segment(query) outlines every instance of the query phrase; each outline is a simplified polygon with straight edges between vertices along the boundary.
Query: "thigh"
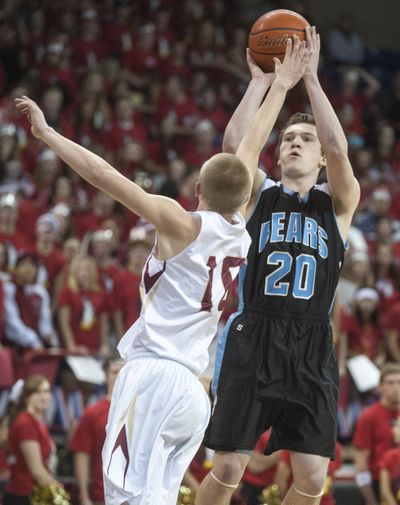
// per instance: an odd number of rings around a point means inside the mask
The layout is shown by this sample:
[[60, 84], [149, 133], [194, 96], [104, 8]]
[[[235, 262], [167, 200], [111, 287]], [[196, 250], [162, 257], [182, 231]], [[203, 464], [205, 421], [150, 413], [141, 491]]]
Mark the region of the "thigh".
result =
[[268, 321], [258, 313], [247, 312], [236, 316], [224, 330], [221, 341], [225, 343], [223, 357], [219, 349], [211, 391], [213, 403], [212, 408], [212, 416], [205, 438], [205, 445], [213, 449], [228, 450], [245, 450], [252, 451], [260, 434], [267, 429], [279, 408], [279, 398], [271, 399], [266, 407], [264, 391], [265, 385], [268, 380], [265, 370], [265, 362], [269, 353], [269, 334]]
[[209, 419], [210, 409], [208, 397], [203, 387], [190, 371], [176, 363], [165, 360], [135, 360], [121, 377], [113, 402], [107, 427], [107, 434], [103, 452], [103, 465], [105, 488], [108, 503], [115, 504], [125, 501], [137, 505], [159, 505], [168, 503], [168, 496], [180, 470], [170, 463], [178, 453], [185, 466], [182, 470], [182, 475], [201, 442], [204, 431]]
[[324, 484], [329, 463], [329, 458], [318, 456], [320, 455], [291, 452], [290, 457], [294, 483], [302, 483], [311, 479], [316, 482], [321, 482], [321, 489]]

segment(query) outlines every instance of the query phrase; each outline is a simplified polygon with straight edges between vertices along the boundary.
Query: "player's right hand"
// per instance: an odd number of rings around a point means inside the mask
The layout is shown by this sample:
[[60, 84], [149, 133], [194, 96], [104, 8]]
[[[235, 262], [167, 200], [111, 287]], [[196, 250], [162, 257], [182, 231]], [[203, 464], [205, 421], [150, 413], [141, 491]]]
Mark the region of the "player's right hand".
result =
[[31, 132], [33, 136], [40, 139], [44, 131], [50, 128], [47, 123], [45, 119], [44, 115], [42, 111], [36, 103], [28, 97], [24, 95], [22, 98], [16, 98], [15, 101], [17, 109], [27, 116], [28, 120], [31, 125]]
[[272, 83], [275, 78], [275, 73], [271, 72], [265, 73], [255, 62], [251, 55], [248, 47], [246, 50], [246, 58], [247, 62], [251, 75], [251, 79], [261, 79], [270, 87]]

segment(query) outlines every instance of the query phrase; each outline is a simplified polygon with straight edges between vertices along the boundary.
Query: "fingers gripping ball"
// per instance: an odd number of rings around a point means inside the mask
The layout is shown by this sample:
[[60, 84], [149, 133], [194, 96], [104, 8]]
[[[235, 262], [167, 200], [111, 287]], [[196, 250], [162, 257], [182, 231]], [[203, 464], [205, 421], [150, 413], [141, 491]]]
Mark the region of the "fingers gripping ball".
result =
[[250, 53], [256, 63], [263, 70], [267, 72], [273, 71], [275, 66], [272, 58], [277, 57], [282, 61], [284, 57], [286, 48], [287, 40], [294, 35], [297, 35], [301, 41], [305, 41], [305, 28], [310, 25], [307, 20], [295, 12], [283, 9], [271, 11], [261, 16], [253, 25], [250, 32], [248, 42]]

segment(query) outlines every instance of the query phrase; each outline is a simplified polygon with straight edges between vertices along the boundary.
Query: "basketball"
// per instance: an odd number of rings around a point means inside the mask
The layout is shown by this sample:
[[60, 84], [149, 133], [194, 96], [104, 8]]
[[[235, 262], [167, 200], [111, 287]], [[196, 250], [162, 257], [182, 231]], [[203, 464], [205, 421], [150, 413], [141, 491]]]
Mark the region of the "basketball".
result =
[[297, 35], [301, 41], [305, 40], [305, 28], [310, 25], [305, 18], [293, 11], [283, 9], [279, 9], [268, 12], [260, 17], [253, 25], [249, 34], [248, 45], [251, 55], [258, 66], [264, 71], [269, 72], [274, 70], [274, 63], [273, 58], [276, 57], [282, 61], [285, 54], [287, 40], [294, 35]]

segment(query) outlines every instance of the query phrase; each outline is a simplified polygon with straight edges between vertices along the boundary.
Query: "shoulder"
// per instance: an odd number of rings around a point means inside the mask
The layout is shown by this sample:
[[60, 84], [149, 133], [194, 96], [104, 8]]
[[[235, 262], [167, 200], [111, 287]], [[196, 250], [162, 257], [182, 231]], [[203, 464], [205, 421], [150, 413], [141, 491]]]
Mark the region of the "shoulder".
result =
[[104, 411], [109, 410], [110, 404], [109, 399], [108, 401], [105, 397], [104, 399], [99, 400], [85, 409], [82, 415], [82, 418], [97, 418], [98, 414]]
[[384, 407], [383, 407], [378, 403], [377, 403], [368, 407], [360, 416], [359, 420], [361, 423], [365, 423], [372, 422], [378, 418], [382, 416]]

